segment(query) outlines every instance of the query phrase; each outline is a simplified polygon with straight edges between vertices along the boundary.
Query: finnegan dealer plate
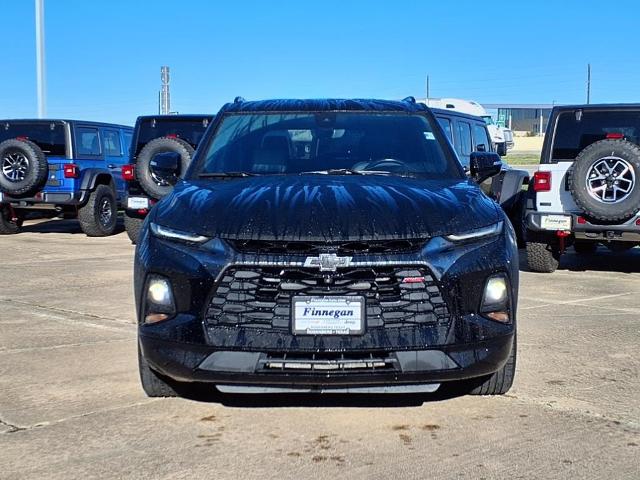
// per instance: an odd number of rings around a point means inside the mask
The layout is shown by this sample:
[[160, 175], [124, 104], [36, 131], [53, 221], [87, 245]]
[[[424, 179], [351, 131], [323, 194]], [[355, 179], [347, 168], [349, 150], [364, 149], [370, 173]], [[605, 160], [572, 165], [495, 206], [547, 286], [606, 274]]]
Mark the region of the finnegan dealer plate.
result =
[[350, 296], [334, 297], [330, 296], [320, 297], [298, 296], [293, 298], [293, 334], [312, 335], [349, 335], [360, 334], [364, 333], [365, 301], [363, 297]]

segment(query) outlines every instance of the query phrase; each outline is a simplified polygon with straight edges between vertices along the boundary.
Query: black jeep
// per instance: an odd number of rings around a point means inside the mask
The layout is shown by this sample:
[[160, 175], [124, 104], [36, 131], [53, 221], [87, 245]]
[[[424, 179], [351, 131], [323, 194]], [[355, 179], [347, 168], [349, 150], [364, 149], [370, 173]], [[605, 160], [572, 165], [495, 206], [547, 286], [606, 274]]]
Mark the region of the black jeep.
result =
[[[172, 191], [176, 179], [185, 172], [204, 133], [212, 118], [212, 115], [154, 115], [137, 117], [134, 130], [129, 163], [122, 168], [123, 177], [127, 182], [127, 197], [125, 215], [125, 227], [131, 241], [135, 244], [143, 221], [152, 205]], [[172, 156], [176, 166], [166, 171], [157, 168], [156, 156]]]
[[[429, 392], [445, 381], [474, 394], [502, 394], [510, 389], [515, 373], [518, 258], [514, 231], [504, 212], [476, 184], [500, 171], [501, 161], [494, 152], [473, 152], [468, 177], [431, 111], [411, 98], [404, 101], [358, 100], [289, 100], [246, 102], [240, 99], [224, 106], [209, 128], [183, 180], [152, 209], [141, 233], [135, 256], [135, 293], [139, 323], [139, 366], [143, 388], [149, 396], [172, 396], [193, 382], [210, 382], [223, 392], [331, 391], [336, 392]], [[161, 168], [172, 168], [172, 159], [158, 159]]]

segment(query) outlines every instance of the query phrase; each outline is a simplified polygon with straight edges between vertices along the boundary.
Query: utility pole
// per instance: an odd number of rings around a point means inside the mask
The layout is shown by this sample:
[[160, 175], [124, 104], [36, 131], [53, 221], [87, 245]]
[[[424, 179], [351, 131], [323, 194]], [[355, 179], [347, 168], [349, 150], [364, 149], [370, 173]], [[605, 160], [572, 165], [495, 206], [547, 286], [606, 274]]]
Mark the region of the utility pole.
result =
[[590, 105], [590, 100], [591, 80], [591, 69], [590, 62], [587, 67], [587, 92], [586, 103]]
[[161, 86], [159, 102], [159, 113], [163, 115], [167, 115], [171, 112], [170, 105], [170, 94], [169, 85], [170, 81], [169, 68], [168, 66], [161, 66]]
[[427, 106], [429, 105], [430, 91], [430, 79], [428, 74], [426, 77], [426, 102]]
[[44, 26], [44, 0], [35, 0], [35, 13], [36, 35], [36, 64], [37, 86], [37, 98], [38, 118], [44, 118], [46, 113], [46, 90], [45, 67], [45, 49]]

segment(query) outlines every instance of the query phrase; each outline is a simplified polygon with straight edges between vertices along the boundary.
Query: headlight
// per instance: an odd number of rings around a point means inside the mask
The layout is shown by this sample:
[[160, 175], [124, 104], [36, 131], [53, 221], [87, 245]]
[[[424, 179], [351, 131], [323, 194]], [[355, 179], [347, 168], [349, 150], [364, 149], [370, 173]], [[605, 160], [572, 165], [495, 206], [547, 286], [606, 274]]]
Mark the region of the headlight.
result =
[[464, 233], [447, 235], [443, 237], [452, 242], [459, 242], [472, 241], [478, 239], [485, 238], [498, 235], [502, 231], [503, 227], [503, 222], [501, 221], [490, 226], [477, 229], [469, 231]]
[[192, 233], [175, 230], [159, 225], [155, 223], [151, 223], [150, 226], [152, 232], [156, 237], [177, 241], [201, 244], [211, 239], [205, 236], [199, 235]]
[[175, 307], [174, 298], [170, 281], [168, 279], [155, 275], [151, 275], [147, 281], [146, 294], [146, 300], [144, 318], [144, 323], [155, 323], [169, 318], [175, 314]]
[[509, 284], [507, 278], [503, 275], [497, 275], [488, 278], [485, 287], [480, 312], [485, 316], [501, 323], [510, 323]]

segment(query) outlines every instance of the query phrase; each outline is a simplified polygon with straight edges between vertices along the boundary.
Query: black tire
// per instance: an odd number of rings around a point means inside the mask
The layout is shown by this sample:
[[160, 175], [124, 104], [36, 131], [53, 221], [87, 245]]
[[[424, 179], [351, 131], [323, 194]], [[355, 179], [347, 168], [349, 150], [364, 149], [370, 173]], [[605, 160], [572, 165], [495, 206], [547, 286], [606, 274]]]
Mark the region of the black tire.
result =
[[535, 272], [548, 273], [554, 272], [559, 266], [560, 253], [558, 247], [552, 244], [532, 241], [526, 241], [526, 248], [528, 265], [531, 270]]
[[[19, 233], [21, 229], [23, 221], [22, 215], [12, 212], [8, 205], [0, 205], [0, 235], [6, 235]], [[15, 216], [18, 218], [11, 218]]]
[[36, 144], [27, 140], [9, 139], [0, 143], [0, 191], [13, 196], [28, 196], [34, 194], [43, 187], [47, 180], [48, 174], [48, 164], [44, 153]]
[[517, 354], [517, 337], [514, 336], [514, 338], [510, 355], [504, 366], [498, 371], [484, 379], [480, 384], [473, 387], [468, 393], [471, 395], [502, 395], [508, 392], [513, 384], [514, 378], [515, 378]]
[[594, 254], [597, 250], [597, 242], [593, 241], [584, 241], [576, 240], [573, 246], [576, 253], [582, 255], [590, 255]]
[[95, 190], [91, 193], [87, 202], [78, 212], [78, 218], [82, 230], [88, 237], [100, 237], [112, 235], [116, 229], [117, 221], [117, 206], [115, 194], [112, 187], [102, 184], [96, 186]]
[[125, 213], [124, 221], [125, 229], [130, 240], [133, 245], [137, 244], [140, 233], [144, 220], [143, 218], [131, 217]]
[[138, 347], [138, 359], [140, 380], [144, 391], [148, 397], [177, 397], [178, 393], [174, 388], [170, 380], [164, 377], [152, 370]]
[[[580, 152], [571, 169], [569, 176], [569, 188], [576, 204], [582, 209], [586, 216], [603, 221], [623, 221], [632, 217], [640, 208], [640, 147], [626, 140], [614, 140], [608, 139], [593, 143]], [[607, 202], [589, 193], [588, 176], [593, 174], [596, 170], [600, 173], [607, 171], [606, 176], [601, 180], [592, 180], [592, 187], [599, 187], [601, 182], [606, 187], [603, 191], [605, 196], [609, 192], [613, 193], [614, 182], [618, 182], [621, 187], [627, 186], [630, 190], [618, 203]], [[612, 168], [620, 173], [626, 164], [631, 169], [624, 175], [614, 176], [609, 169]], [[633, 174], [634, 179], [632, 184], [630, 178]], [[606, 160], [609, 156], [614, 159]]]
[[178, 170], [174, 173], [176, 178], [183, 176], [192, 160], [194, 152], [193, 146], [181, 139], [177, 138], [160, 137], [150, 141], [143, 147], [138, 156], [136, 162], [136, 177], [142, 189], [150, 196], [156, 199], [161, 199], [170, 193], [173, 189], [173, 184], [158, 178], [153, 171], [152, 162], [155, 156], [162, 153], [172, 152], [180, 154], [180, 162]]

